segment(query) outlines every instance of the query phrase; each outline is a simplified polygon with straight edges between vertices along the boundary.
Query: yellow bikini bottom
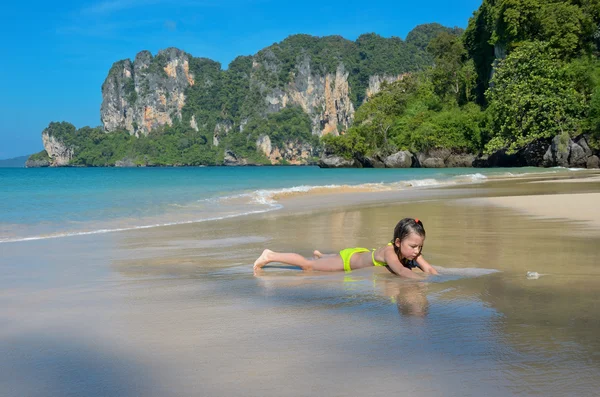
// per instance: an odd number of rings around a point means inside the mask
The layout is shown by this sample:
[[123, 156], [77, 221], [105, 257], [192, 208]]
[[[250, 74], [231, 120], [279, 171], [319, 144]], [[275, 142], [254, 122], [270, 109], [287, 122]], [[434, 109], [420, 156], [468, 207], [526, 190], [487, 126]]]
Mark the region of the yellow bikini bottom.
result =
[[375, 260], [374, 255], [375, 249], [371, 250], [364, 248], [356, 247], [358, 248], [348, 248], [340, 251], [340, 255], [343, 261], [344, 271], [349, 272], [352, 270], [350, 264], [350, 260], [352, 256], [356, 253], [367, 252], [372, 251], [372, 260], [374, 266], [386, 266], [386, 263], [377, 261]]

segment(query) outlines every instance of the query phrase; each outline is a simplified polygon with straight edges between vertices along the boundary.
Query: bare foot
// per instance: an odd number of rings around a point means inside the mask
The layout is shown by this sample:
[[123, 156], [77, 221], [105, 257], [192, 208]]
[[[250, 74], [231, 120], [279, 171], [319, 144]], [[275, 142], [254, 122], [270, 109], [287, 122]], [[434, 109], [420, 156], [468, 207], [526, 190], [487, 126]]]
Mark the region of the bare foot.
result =
[[254, 262], [254, 269], [258, 269], [261, 268], [270, 262], [269, 257], [269, 256], [274, 252], [268, 249], [265, 249], [258, 259]]
[[264, 271], [263, 269], [258, 267], [254, 267], [253, 272], [253, 273], [255, 277], [259, 277], [263, 276], [265, 272]]
[[322, 257], [324, 255], [318, 250], [314, 250], [313, 255], [315, 259], [318, 259]]

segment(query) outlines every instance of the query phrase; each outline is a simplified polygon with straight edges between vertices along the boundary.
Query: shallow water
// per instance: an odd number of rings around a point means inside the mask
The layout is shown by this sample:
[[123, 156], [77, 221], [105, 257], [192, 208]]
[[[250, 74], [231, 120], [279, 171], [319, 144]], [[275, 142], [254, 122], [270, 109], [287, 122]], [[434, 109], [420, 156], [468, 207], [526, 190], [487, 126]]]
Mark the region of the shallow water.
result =
[[[408, 394], [420, 396], [595, 395], [600, 388], [600, 309], [596, 293], [600, 290], [600, 235], [580, 223], [553, 219], [537, 219], [509, 210], [454, 199], [402, 203], [403, 196], [394, 202], [333, 208], [326, 203], [302, 212], [285, 211], [227, 220], [108, 234], [3, 244], [0, 265], [0, 389], [5, 396], [90, 395], [154, 396], [219, 395], [267, 396]], [[250, 265], [264, 247], [309, 255], [315, 247], [329, 253], [348, 246], [373, 246], [387, 242], [398, 218], [415, 215], [423, 220], [428, 234], [423, 255], [443, 273], [424, 282], [401, 280], [380, 267], [347, 273], [306, 273], [287, 266], [273, 265], [254, 275]], [[531, 194], [538, 189], [565, 189], [561, 186], [507, 182], [450, 192], [449, 197], [524, 192]], [[600, 189], [577, 184], [568, 191]], [[527, 279], [527, 271], [538, 271], [539, 279]]]
[[2, 168], [0, 174], [0, 243], [122, 231], [169, 225], [204, 222], [278, 210], [277, 198], [300, 194], [339, 191], [367, 192], [411, 190], [426, 186], [454, 186], [483, 181], [489, 178], [508, 177], [513, 178], [534, 173], [545, 175], [580, 175], [582, 170], [525, 168], [515, 169], [473, 169], [462, 168], [434, 169], [322, 169], [316, 167], [186, 167], [182, 168], [48, 168], [34, 169]]

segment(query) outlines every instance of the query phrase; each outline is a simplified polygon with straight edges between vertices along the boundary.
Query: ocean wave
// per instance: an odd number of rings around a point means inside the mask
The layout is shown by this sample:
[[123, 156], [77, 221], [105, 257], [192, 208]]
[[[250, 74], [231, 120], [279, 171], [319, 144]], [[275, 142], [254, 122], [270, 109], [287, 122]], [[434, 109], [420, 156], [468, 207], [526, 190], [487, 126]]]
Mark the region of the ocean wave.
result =
[[[127, 227], [100, 229], [88, 231], [80, 231], [62, 232], [53, 234], [8, 238], [0, 239], [0, 244], [5, 243], [11, 243], [50, 239], [81, 236], [129, 231], [148, 229], [160, 227], [181, 225], [198, 223], [210, 221], [215, 221], [233, 218], [243, 216], [268, 212], [269, 212], [277, 208], [269, 208], [267, 209], [246, 211], [238, 213], [200, 219], [159, 223], [146, 225], [140, 225]], [[279, 209], [281, 206], [277, 206]]]
[[425, 179], [415, 180], [411, 180], [403, 182], [404, 183], [405, 183], [407, 187], [426, 187], [439, 186], [445, 183], [441, 181], [436, 179], [431, 178], [427, 178]]
[[480, 173], [453, 176], [443, 179], [430, 178], [403, 180], [392, 182], [370, 182], [352, 185], [346, 184], [311, 185], [300, 185], [287, 188], [261, 189], [256, 191], [217, 198], [218, 201], [223, 202], [232, 201], [243, 198], [246, 198], [255, 203], [265, 205], [278, 205], [279, 200], [307, 194], [362, 192], [380, 192], [399, 191], [414, 188], [429, 188], [453, 185], [476, 183], [484, 181], [489, 178]]

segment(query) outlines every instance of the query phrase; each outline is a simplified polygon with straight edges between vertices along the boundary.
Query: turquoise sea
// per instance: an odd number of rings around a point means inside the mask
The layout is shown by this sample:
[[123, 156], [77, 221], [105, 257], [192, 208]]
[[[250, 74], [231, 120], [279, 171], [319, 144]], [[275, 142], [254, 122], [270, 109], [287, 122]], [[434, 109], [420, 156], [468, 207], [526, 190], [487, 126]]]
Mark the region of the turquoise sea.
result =
[[555, 169], [522, 168], [518, 169], [323, 169], [316, 167], [192, 167], [186, 168], [44, 168], [40, 169], [0, 168], [0, 243], [88, 234], [102, 233], [227, 218], [281, 209], [281, 205], [274, 198], [275, 194], [290, 192], [309, 192], [313, 189], [363, 185], [372, 190], [400, 190], [482, 182], [488, 178], [517, 176], [530, 173], [559, 172]]

